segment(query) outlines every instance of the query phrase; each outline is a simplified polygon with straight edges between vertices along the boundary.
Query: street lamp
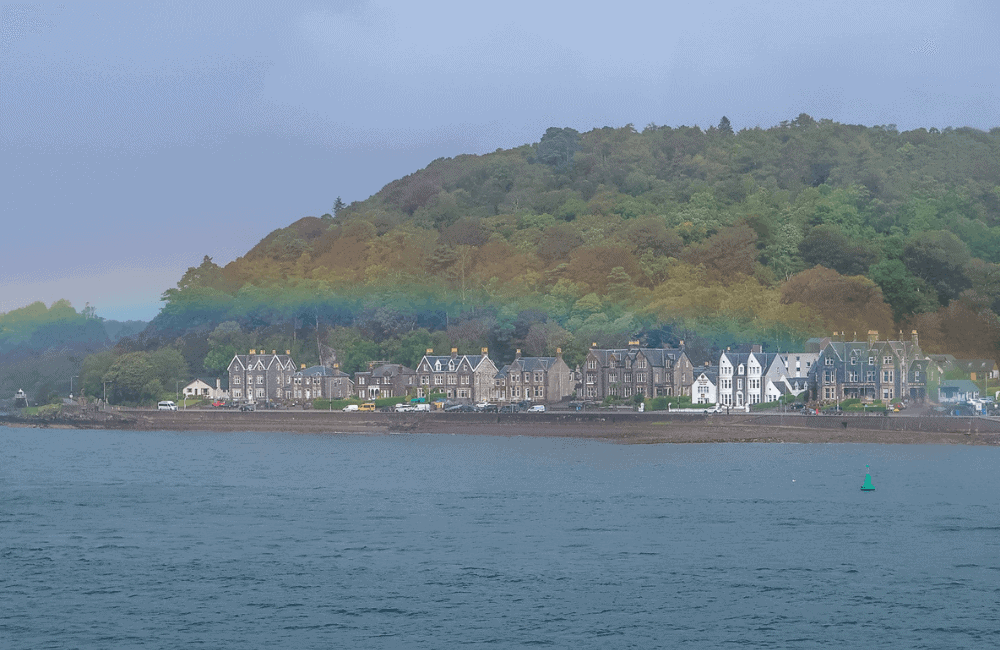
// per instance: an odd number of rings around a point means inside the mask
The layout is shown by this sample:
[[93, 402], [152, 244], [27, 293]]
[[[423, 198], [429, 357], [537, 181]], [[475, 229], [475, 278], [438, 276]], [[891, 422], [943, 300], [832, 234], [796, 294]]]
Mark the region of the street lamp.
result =
[[71, 376], [71, 389], [69, 395], [69, 397], [72, 401], [73, 397], [73, 381], [75, 378], [79, 378], [79, 376]]

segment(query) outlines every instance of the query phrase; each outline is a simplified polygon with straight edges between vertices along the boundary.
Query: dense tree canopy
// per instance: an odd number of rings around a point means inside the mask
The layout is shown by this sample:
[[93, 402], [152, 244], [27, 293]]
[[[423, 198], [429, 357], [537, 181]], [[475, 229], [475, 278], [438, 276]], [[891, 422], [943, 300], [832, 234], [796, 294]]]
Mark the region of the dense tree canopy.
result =
[[324, 345], [335, 349], [347, 370], [376, 357], [412, 362], [422, 346], [438, 348], [456, 342], [472, 353], [484, 346], [501, 359], [518, 347], [551, 354], [560, 346], [572, 362], [580, 360], [591, 342], [617, 346], [636, 336], [662, 344], [697, 335], [703, 347], [753, 341], [788, 347], [818, 333], [927, 328], [920, 338], [926, 349], [946, 351], [953, 337], [981, 357], [998, 357], [994, 324], [1000, 301], [995, 263], [1000, 262], [1000, 129], [984, 132], [967, 128], [898, 130], [893, 126], [846, 125], [803, 114], [778, 126], [734, 131], [727, 117], [705, 131], [696, 126], [601, 127], [582, 134], [570, 128], [549, 128], [538, 143], [487, 154], [438, 159], [362, 201], [336, 207], [333, 219], [306, 217], [270, 234], [244, 256], [219, 269], [208, 257], [164, 294], [164, 307], [146, 334], [146, 346], [175, 346], [192, 369], [221, 372], [228, 356], [249, 346], [291, 349], [304, 363], [319, 361]]

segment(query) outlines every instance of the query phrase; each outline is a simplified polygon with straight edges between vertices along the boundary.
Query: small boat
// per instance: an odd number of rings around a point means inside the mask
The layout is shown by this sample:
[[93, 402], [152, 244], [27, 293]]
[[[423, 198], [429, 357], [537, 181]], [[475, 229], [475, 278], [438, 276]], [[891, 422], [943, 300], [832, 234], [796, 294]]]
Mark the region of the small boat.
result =
[[866, 473], [864, 481], [861, 487], [861, 491], [874, 491], [875, 489], [874, 485], [873, 485], [870, 473], [870, 469], [868, 465], [866, 465]]

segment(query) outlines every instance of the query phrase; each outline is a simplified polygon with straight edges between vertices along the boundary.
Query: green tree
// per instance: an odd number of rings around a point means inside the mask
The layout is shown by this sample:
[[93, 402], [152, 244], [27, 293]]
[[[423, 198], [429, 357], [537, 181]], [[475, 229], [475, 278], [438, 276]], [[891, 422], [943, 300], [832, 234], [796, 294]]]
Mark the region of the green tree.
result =
[[558, 169], [566, 169], [572, 161], [574, 155], [580, 148], [580, 133], [572, 128], [565, 128], [549, 127], [539, 142], [537, 149], [537, 156], [539, 161]]
[[343, 201], [339, 195], [336, 199], [332, 208], [334, 217], [339, 216], [342, 211], [346, 208], [346, 204]]
[[908, 316], [919, 313], [932, 312], [938, 308], [938, 298], [934, 290], [922, 280], [911, 275], [901, 261], [893, 259], [880, 262], [872, 266], [869, 271], [869, 276], [882, 290], [883, 296], [892, 308], [894, 317], [897, 322]]
[[921, 278], [936, 291], [941, 305], [946, 305], [971, 285], [963, 267], [971, 260], [968, 247], [954, 235], [946, 231], [931, 231], [921, 233], [911, 238], [904, 248], [904, 262], [908, 270], [915, 276]]

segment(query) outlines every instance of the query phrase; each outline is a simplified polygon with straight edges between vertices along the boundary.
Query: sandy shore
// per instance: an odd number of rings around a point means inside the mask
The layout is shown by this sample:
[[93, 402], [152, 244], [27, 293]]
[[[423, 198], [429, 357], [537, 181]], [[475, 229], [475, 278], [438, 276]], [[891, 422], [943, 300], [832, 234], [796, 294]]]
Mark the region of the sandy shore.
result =
[[502, 415], [488, 414], [367, 414], [312, 411], [270, 411], [245, 413], [216, 410], [193, 410], [172, 412], [132, 411], [97, 413], [46, 420], [0, 418], [1, 425], [52, 428], [237, 432], [256, 431], [320, 434], [386, 434], [405, 433], [561, 437], [605, 440], [625, 444], [773, 442], [805, 443], [952, 444], [1000, 445], [1000, 420], [980, 418], [949, 418], [820, 416], [816, 417], [764, 415], [682, 415], [659, 413], [559, 413]]

